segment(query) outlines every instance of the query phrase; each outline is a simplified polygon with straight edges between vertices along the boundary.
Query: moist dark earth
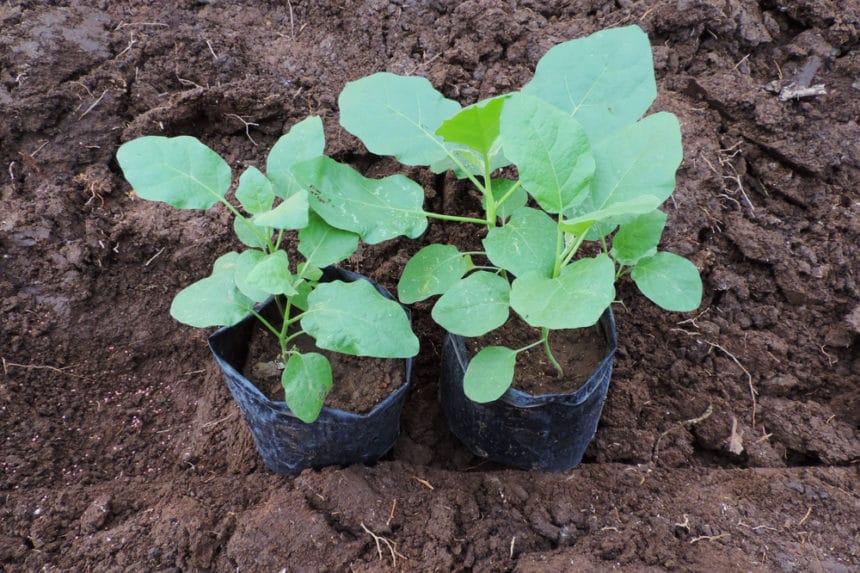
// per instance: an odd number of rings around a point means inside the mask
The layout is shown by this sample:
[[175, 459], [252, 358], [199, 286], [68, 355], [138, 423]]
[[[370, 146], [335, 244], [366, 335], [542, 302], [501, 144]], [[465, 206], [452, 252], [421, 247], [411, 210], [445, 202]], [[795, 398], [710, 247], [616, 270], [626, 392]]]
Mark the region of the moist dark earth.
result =
[[[173, 2], [4, 2], [0, 7], [0, 470], [0, 571], [389, 571], [855, 571], [860, 569], [860, 383], [860, 276], [860, 4], [856, 0], [740, 1], [370, 1], [366, 2], [181, 0]], [[522, 87], [550, 46], [605, 28], [631, 24], [642, 26], [652, 41], [659, 95], [651, 111], [673, 111], [681, 121], [685, 152], [661, 247], [692, 259], [704, 276], [702, 308], [690, 314], [663, 313], [622, 280], [615, 309], [619, 335], [615, 372], [599, 429], [581, 467], [561, 474], [515, 471], [476, 459], [450, 435], [436, 401], [442, 333], [431, 321], [427, 303], [413, 308], [421, 346], [396, 448], [373, 467], [328, 468], [288, 478], [267, 472], [205, 344], [208, 332], [180, 325], [168, 316], [170, 300], [180, 288], [208, 274], [215, 257], [237, 246], [225, 208], [183, 212], [135, 198], [114, 160], [119, 144], [145, 134], [196, 136], [225, 157], [237, 173], [249, 165], [264, 166], [266, 152], [282, 133], [311, 113], [324, 117], [329, 154], [373, 177], [398, 171], [392, 160], [373, 156], [338, 125], [337, 97], [346, 82], [379, 71], [425, 76], [444, 94], [465, 104]], [[345, 265], [393, 289], [407, 258], [426, 243], [459, 240], [452, 225], [434, 221], [422, 239], [361, 248]], [[429, 209], [478, 213], [480, 201], [453, 180], [405, 170], [425, 186]], [[817, 95], [790, 97], [806, 87]]]

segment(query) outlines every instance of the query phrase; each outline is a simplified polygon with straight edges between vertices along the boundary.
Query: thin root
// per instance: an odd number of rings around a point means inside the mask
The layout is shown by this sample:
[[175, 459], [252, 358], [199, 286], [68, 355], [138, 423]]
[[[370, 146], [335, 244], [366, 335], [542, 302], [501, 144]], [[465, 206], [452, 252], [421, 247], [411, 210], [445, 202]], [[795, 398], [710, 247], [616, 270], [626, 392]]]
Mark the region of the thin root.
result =
[[374, 539], [380, 560], [383, 560], [382, 545], [383, 542], [389, 550], [392, 560], [392, 567], [397, 567], [397, 556], [404, 560], [408, 558], [396, 551], [396, 545], [385, 537], [377, 535], [373, 532], [362, 522], [360, 524], [364, 531], [370, 535]]

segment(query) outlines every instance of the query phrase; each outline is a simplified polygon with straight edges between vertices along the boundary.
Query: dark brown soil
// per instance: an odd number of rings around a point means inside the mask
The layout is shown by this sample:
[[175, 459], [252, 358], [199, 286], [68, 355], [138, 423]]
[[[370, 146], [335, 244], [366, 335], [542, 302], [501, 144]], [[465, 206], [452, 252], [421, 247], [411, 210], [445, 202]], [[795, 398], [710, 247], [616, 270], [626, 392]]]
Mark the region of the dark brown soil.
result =
[[[565, 331], [551, 331], [549, 337], [550, 347], [554, 358], [561, 367], [564, 375], [560, 377], [556, 369], [548, 358], [542, 345], [531, 348], [518, 354], [513, 387], [533, 395], [571, 393], [581, 386], [597, 368], [606, 355], [606, 341], [599, 327], [595, 326], [590, 328]], [[465, 339], [471, 357], [486, 346], [502, 345], [514, 349], [523, 348], [541, 339], [541, 331], [531, 327], [514, 314], [502, 327], [481, 337]]]
[[[369, 412], [405, 382], [406, 360], [382, 359], [350, 356], [318, 348], [310, 337], [302, 335], [291, 341], [301, 352], [319, 352], [328, 359], [332, 369], [333, 384], [324, 404], [329, 407], [361, 414]], [[242, 371], [243, 375], [251, 381], [271, 400], [284, 401], [284, 391], [281, 381], [283, 362], [277, 338], [263, 328], [259, 327], [254, 329], [249, 347], [249, 354]]]
[[[305, 570], [642, 571], [848, 571], [860, 569], [859, 408], [860, 269], [860, 6], [855, 0], [725, 1], [688, 0], [551, 2], [490, 0], [369, 2], [184, 0], [170, 2], [11, 1], [0, 5], [0, 433], [0, 570], [165, 571]], [[402, 422], [403, 434], [392, 452], [374, 467], [330, 468], [287, 479], [266, 472], [205, 344], [208, 333], [173, 323], [167, 311], [175, 291], [206, 274], [216, 256], [235, 246], [226, 209], [187, 213], [134, 199], [113, 158], [119, 144], [140, 134], [193, 134], [221, 153], [238, 172], [251, 163], [263, 167], [266, 151], [285, 130], [311, 112], [324, 116], [330, 153], [375, 177], [397, 169], [392, 161], [371, 156], [337, 125], [337, 97], [345, 82], [380, 70], [423, 75], [448, 96], [466, 103], [523, 86], [541, 55], [555, 43], [629, 22], [641, 25], [652, 38], [660, 94], [652, 109], [673, 111], [681, 119], [685, 150], [662, 247], [693, 259], [704, 275], [705, 298], [701, 311], [684, 316], [659, 311], [624, 280], [619, 286], [619, 351], [601, 425], [581, 467], [561, 475], [513, 471], [475, 460], [447, 431], [435, 398], [442, 336], [424, 303], [413, 309], [422, 346]], [[427, 243], [461, 239], [449, 224], [434, 221], [422, 239], [361, 248], [348, 264], [392, 289], [407, 257]], [[407, 170], [426, 187], [428, 208], [478, 214], [479, 202], [450, 181]], [[776, 93], [794, 80], [825, 85], [826, 95], [782, 101]]]

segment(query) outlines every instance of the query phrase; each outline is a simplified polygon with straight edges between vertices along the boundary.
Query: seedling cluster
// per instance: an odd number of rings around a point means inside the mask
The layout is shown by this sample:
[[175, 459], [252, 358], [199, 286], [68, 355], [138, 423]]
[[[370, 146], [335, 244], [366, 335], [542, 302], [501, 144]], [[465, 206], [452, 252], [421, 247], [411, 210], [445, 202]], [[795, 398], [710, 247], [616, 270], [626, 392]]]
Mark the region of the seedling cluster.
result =
[[[254, 311], [254, 305], [274, 295], [282, 312], [280, 325], [259, 320], [279, 339], [286, 365], [282, 377], [288, 406], [305, 422], [315, 419], [332, 382], [330, 365], [321, 354], [298, 352], [290, 342], [302, 333], [315, 337], [318, 347], [361, 356], [406, 357], [417, 354], [418, 344], [403, 310], [364, 281], [320, 283], [321, 269], [350, 257], [360, 240], [372, 244], [402, 236], [418, 238], [431, 218], [486, 228], [481, 251], [464, 251], [458, 245], [432, 244], [420, 249], [404, 268], [397, 290], [401, 303], [408, 304], [438, 296], [431, 317], [450, 332], [476, 338], [504, 325], [512, 310], [536, 330], [535, 342], [523, 348], [485, 347], [471, 360], [464, 381], [466, 395], [478, 403], [498, 399], [513, 382], [517, 353], [540, 344], [561, 377], [563, 373], [549, 345], [549, 331], [592, 326], [615, 299], [615, 281], [628, 274], [646, 297], [669, 311], [690, 311], [699, 306], [703, 285], [693, 263], [658, 247], [667, 216], [657, 208], [672, 194], [682, 154], [680, 127], [674, 115], [664, 112], [643, 116], [657, 95], [650, 46], [646, 34], [634, 26], [608, 30], [555, 46], [540, 60], [532, 80], [519, 92], [494, 97], [464, 108], [440, 94], [426, 79], [378, 73], [347, 84], [339, 99], [341, 124], [375, 154], [393, 156], [406, 166], [426, 166], [438, 174], [450, 170], [473, 185], [483, 198], [483, 219], [425, 211], [422, 186], [401, 175], [369, 180], [352, 168], [325, 156], [322, 123], [318, 117], [307, 117], [276, 143], [268, 157], [265, 174], [251, 166], [241, 175], [235, 194], [241, 210], [225, 198], [231, 184], [230, 168], [222, 158], [192, 137], [145, 137], [124, 144], [117, 155], [126, 177], [141, 198], [164, 201], [178, 208], [206, 209], [220, 201], [234, 214], [234, 230], [246, 249], [219, 257], [210, 276], [179, 292], [170, 311], [177, 320], [194, 326], [231, 325]], [[290, 261], [281, 246], [285, 231], [297, 231], [302, 261]]]

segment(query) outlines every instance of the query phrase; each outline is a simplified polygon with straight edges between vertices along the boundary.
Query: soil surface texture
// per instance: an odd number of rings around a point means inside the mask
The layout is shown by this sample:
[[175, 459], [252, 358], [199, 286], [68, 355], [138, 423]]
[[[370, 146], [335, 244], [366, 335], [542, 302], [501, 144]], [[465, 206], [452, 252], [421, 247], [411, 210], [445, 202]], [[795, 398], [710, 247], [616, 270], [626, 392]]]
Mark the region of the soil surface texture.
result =
[[[410, 0], [351, 2], [317, 0], [25, 1], [0, 3], [0, 571], [663, 571], [860, 571], [860, 357], [860, 4], [855, 0], [456, 1]], [[168, 316], [173, 294], [208, 273], [217, 256], [237, 247], [227, 210], [181, 211], [135, 198], [114, 160], [118, 145], [140, 135], [194, 135], [225, 157], [237, 174], [250, 165], [264, 167], [266, 153], [279, 136], [311, 112], [324, 117], [328, 153], [374, 177], [398, 172], [393, 160], [373, 156], [338, 124], [337, 97], [346, 82], [379, 71], [425, 76], [444, 94], [465, 104], [522, 87], [550, 46], [603, 29], [629, 23], [646, 29], [652, 44], [660, 94], [650, 111], [673, 111], [681, 121], [685, 152], [661, 247], [692, 259], [704, 276], [705, 296], [699, 311], [685, 315], [660, 311], [622, 279], [615, 309], [619, 341], [615, 372], [599, 429], [580, 468], [560, 474], [515, 471], [474, 458], [448, 431], [436, 398], [443, 332], [431, 322], [429, 303], [414, 305], [413, 314], [421, 346], [396, 448], [373, 467], [328, 468], [287, 479], [266, 471], [205, 343], [209, 331], [182, 326]], [[467, 240], [449, 223], [435, 221], [418, 241], [399, 240], [361, 249], [344, 265], [393, 289], [407, 258], [428, 243]], [[481, 204], [455, 180], [408, 169], [425, 186], [428, 209], [477, 215]], [[822, 84], [814, 96], [790, 97], [797, 89]]]

